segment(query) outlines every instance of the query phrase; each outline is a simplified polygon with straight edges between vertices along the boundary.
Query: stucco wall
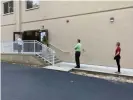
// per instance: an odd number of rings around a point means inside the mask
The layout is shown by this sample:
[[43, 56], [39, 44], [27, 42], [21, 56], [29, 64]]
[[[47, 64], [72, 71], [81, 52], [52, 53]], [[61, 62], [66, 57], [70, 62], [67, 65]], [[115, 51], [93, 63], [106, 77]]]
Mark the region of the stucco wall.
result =
[[19, 7], [18, 6], [19, 2], [14, 0], [13, 0], [14, 2], [14, 12], [10, 14], [4, 14], [3, 11], [3, 3], [8, 1], [2, 0], [1, 3], [1, 41], [13, 41], [13, 32], [20, 31], [19, 28], [19, 24], [18, 26], [19, 22], [18, 24], [19, 20], [18, 18], [19, 18], [18, 16], [19, 12], [18, 14]]
[[61, 17], [66, 16], [78, 14], [94, 12], [99, 11], [113, 9], [120, 8], [124, 7], [133, 6], [133, 2], [129, 1], [125, 2], [126, 1], [40, 1], [40, 5], [39, 9], [32, 10], [26, 11], [26, 5], [24, 0], [22, 3], [21, 11], [22, 13], [22, 22], [25, 22], [39, 20], [53, 18]]
[[[121, 63], [123, 67], [133, 68], [133, 62], [132, 64], [133, 55], [132, 50], [133, 52], [133, 47], [129, 44], [133, 42], [132, 38], [133, 36], [133, 28], [132, 30], [133, 22], [133, 13], [133, 9], [127, 9], [125, 10], [121, 10], [109, 12], [100, 13], [87, 15], [74, 17], [51, 20], [40, 22], [31, 23], [27, 23], [23, 25], [23, 29], [27, 30], [33, 28], [37, 28], [40, 24], [44, 24], [45, 28], [49, 30], [50, 42], [56, 46], [60, 49], [70, 52], [72, 59], [68, 60], [70, 61], [74, 60], [74, 50], [73, 48], [76, 42], [76, 39], [79, 38], [81, 39], [83, 47], [86, 51], [82, 54], [81, 61], [82, 63], [95, 64], [100, 65], [115, 66], [115, 62], [113, 59], [115, 47], [116, 42], [119, 41], [121, 42], [122, 52], [122, 59]], [[114, 23], [111, 24], [109, 19], [113, 16], [115, 19]], [[71, 21], [68, 23], [66, 23], [66, 19], [67, 20]], [[64, 58], [65, 60], [65, 55]]]
[[[119, 41], [121, 42], [122, 53], [122, 57], [121, 61], [122, 67], [131, 68], [133, 68], [133, 47], [131, 44], [133, 41], [132, 36], [133, 38], [133, 28], [132, 30], [133, 22], [133, 8], [113, 11], [105, 12], [94, 13], [86, 15], [69, 17], [64, 17], [66, 16], [78, 14], [94, 12], [99, 11], [112, 9], [130, 6], [133, 6], [133, 3], [131, 2], [122, 1], [118, 2], [95, 2], [97, 1], [91, 2], [61, 2], [57, 1], [53, 2], [49, 1], [46, 2], [40, 1], [40, 5], [39, 9], [32, 10], [26, 11], [25, 8], [25, 2], [23, 1], [21, 5], [21, 29], [22, 31], [40, 29], [43, 24], [44, 28], [49, 30], [49, 39], [51, 44], [52, 44], [63, 51], [68, 51], [69, 53], [69, 57], [63, 56], [67, 54], [62, 53], [58, 53], [59, 56], [63, 59], [67, 61], [74, 62], [74, 50], [73, 48], [76, 42], [76, 39], [79, 38], [81, 39], [82, 45], [85, 50], [81, 57], [81, 63], [93, 64], [100, 65], [115, 66], [115, 62], [113, 59], [115, 47], [116, 42]], [[12, 40], [13, 38], [12, 34], [16, 29], [16, 27], [12, 25], [8, 26], [2, 26], [2, 39], [5, 40]], [[114, 23], [110, 24], [110, 17], [114, 17], [115, 19]], [[6, 24], [9, 19], [7, 17], [7, 20], [3, 20], [2, 25]], [[63, 17], [65, 18], [51, 19], [49, 18], [56, 18], [58, 17]], [[69, 23], [66, 23], [66, 20], [69, 20]], [[6, 18], [7, 16], [11, 16], [13, 15], [8, 15], [4, 17]], [[55, 50], [58, 52], [58, 49]], [[11, 20], [15, 17], [11, 18]], [[9, 23], [11, 23], [10, 20]]]
[[[1, 2], [1, 26], [11, 24], [15, 24], [15, 12], [11, 14], [4, 15], [3, 10], [3, 3], [7, 1], [3, 0]], [[16, 6], [15, 4], [14, 6]]]
[[15, 32], [16, 31], [15, 26], [16, 25], [11, 25], [7, 26], [2, 26], [1, 29], [1, 41], [13, 41], [13, 32]]

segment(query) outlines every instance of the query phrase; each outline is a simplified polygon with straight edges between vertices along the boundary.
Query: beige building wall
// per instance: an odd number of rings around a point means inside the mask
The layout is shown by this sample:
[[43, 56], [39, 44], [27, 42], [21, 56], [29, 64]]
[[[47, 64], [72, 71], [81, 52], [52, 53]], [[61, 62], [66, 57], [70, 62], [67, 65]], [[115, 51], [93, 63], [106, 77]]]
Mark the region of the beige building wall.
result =
[[40, 5], [39, 9], [33, 10], [25, 10], [26, 6], [25, 1], [23, 1], [22, 4], [22, 22], [27, 22], [31, 21], [42, 20], [52, 18], [54, 18], [68, 16], [78, 14], [80, 14], [94, 12], [100, 11], [113, 9], [125, 7], [133, 6], [133, 2], [129, 1], [125, 2], [126, 1], [106, 1], [108, 2], [104, 1], [40, 1]]
[[[132, 20], [133, 14], [133, 9], [129, 9], [125, 10], [117, 11], [101, 13], [90, 15], [80, 16], [68, 18], [59, 19], [55, 20], [50, 20], [42, 22], [40, 22], [44, 25], [46, 29], [49, 29], [50, 39], [50, 43], [62, 50], [64, 51], [68, 51], [70, 56], [70, 58], [68, 57], [70, 59], [65, 59], [66, 57], [62, 58], [66, 60], [69, 61], [74, 60], [74, 50], [73, 48], [76, 42], [76, 39], [79, 38], [81, 39], [83, 47], [86, 51], [82, 54], [81, 61], [82, 63], [95, 64], [101, 65], [114, 66], [115, 64], [114, 60], [113, 59], [115, 47], [116, 42], [119, 41], [121, 42], [122, 52], [122, 66], [125, 67], [133, 68], [133, 62], [132, 64], [133, 56], [133, 47], [129, 44], [133, 42], [132, 36], [133, 38], [133, 28], [132, 30], [133, 22], [133, 18]], [[36, 23], [28, 23], [24, 25], [23, 26], [24, 29], [28, 30], [28, 26], [34, 28], [38, 27], [40, 23], [39, 22], [34, 22]], [[110, 16], [114, 16], [115, 20], [115, 22], [111, 24], [109, 20]], [[67, 20], [69, 19], [70, 23], [66, 23], [66, 19]], [[68, 53], [67, 54], [63, 54], [67, 56]]]
[[[40, 7], [37, 9], [26, 11], [25, 8], [25, 1], [21, 2], [21, 31], [37, 29], [40, 29], [43, 24], [46, 30], [47, 28], [49, 32], [50, 44], [54, 44], [53, 45], [58, 48], [54, 48], [57, 52], [58, 56], [62, 59], [69, 62], [74, 62], [74, 50], [73, 48], [76, 42], [76, 39], [79, 38], [81, 39], [83, 50], [84, 48], [85, 52], [82, 52], [81, 61], [81, 63], [100, 65], [115, 66], [115, 62], [113, 59], [115, 47], [116, 42], [119, 41], [121, 42], [122, 53], [122, 57], [121, 61], [122, 67], [131, 68], [133, 68], [133, 47], [131, 44], [133, 41], [132, 36], [133, 38], [133, 28], [132, 30], [133, 22], [133, 7], [128, 9], [119, 9], [116, 8], [130, 7], [133, 6], [133, 2], [123, 2], [125, 1], [119, 2], [95, 2], [97, 1], [91, 2], [76, 2], [78, 1], [72, 2], [48, 2], [40, 1]], [[5, 32], [6, 34], [10, 32], [7, 30], [2, 27], [3, 28], [3, 32], [2, 33], [4, 38], [5, 35], [3, 33]], [[115, 19], [114, 23], [110, 23], [110, 17], [114, 17]], [[117, 9], [113, 11], [106, 11], [105, 10], [109, 10], [111, 9]], [[14, 28], [15, 27], [7, 26], [9, 27], [13, 30]], [[66, 23], [66, 20], [69, 20], [69, 23]], [[84, 15], [81, 14], [87, 13], [89, 13]], [[70, 53], [65, 53], [65, 51], [69, 52]], [[78, 16], [70, 16], [72, 15], [76, 15]], [[99, 12], [101, 11], [105, 11], [105, 12]]]
[[13, 33], [15, 30], [15, 25], [10, 25], [6, 26], [2, 26], [1, 29], [1, 41], [13, 41]]
[[1, 15], [1, 41], [13, 41], [13, 32], [17, 32], [21, 31], [20, 27], [21, 25], [21, 21], [20, 23], [21, 19], [20, 20], [21, 16], [20, 18], [20, 12], [19, 12], [21, 5], [20, 6], [21, 2], [19, 1], [13, 0], [14, 2], [14, 12], [10, 14], [4, 14], [3, 11], [3, 3], [8, 1], [2, 0], [1, 3], [1, 12], [2, 10]]

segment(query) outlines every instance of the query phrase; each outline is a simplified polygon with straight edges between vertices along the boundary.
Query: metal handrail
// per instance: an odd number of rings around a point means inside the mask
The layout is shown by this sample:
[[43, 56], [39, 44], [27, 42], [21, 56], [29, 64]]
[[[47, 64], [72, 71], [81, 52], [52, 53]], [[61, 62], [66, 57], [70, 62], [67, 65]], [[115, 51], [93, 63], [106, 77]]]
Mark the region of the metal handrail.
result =
[[[41, 57], [48, 62], [54, 66], [54, 63], [55, 51], [48, 47], [44, 44], [36, 40], [35, 41], [36, 43], [42, 46], [43, 49], [43, 47], [49, 49], [47, 50], [52, 51], [53, 59], [52, 60], [54, 61], [51, 62], [44, 57], [38, 54], [36, 54], [40, 57]], [[42, 52], [43, 52], [43, 51], [42, 50]]]
[[50, 43], [50, 45], [59, 50], [62, 52], [66, 53], [70, 53], [71, 52], [60, 49], [56, 46]]
[[44, 44], [36, 40], [34, 41], [37, 42], [37, 43], [42, 45], [49, 49], [49, 50], [53, 51], [54, 54], [55, 52], [55, 51]]
[[[40, 42], [36, 40], [24, 40], [23, 43], [21, 51], [22, 55], [23, 53], [27, 53], [31, 54], [31, 53], [35, 55], [37, 55], [46, 61], [54, 66], [55, 60], [54, 62], [55, 55], [55, 51], [48, 47], [44, 44], [43, 44]], [[16, 49], [14, 49], [14, 44], [18, 43], [15, 41], [2, 41], [1, 43], [0, 41], [1, 47], [2, 50], [0, 51], [3, 53], [17, 53]], [[54, 57], [52, 59], [48, 59], [46, 56], [48, 55], [52, 55]], [[32, 44], [34, 44], [29, 47], [27, 44], [27, 47], [26, 44], [27, 43]], [[40, 48], [41, 46], [41, 49], [39, 49], [38, 50], [38, 45], [39, 47]], [[25, 49], [25, 45], [26, 47], [26, 48]], [[37, 45], [37, 49], [36, 47]]]

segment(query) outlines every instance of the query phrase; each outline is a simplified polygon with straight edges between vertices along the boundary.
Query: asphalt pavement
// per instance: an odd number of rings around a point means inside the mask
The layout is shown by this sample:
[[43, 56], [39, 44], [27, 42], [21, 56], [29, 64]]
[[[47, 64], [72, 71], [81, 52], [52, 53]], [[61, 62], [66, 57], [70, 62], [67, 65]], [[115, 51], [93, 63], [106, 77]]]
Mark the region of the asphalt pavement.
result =
[[1, 63], [1, 89], [2, 95], [1, 93], [2, 99], [0, 100], [133, 100], [133, 84], [125, 83], [118, 83], [96, 78], [89, 77], [76, 75], [66, 72], [60, 72], [46, 69], [42, 68], [32, 68], [28, 66], [16, 64], [5, 63]]

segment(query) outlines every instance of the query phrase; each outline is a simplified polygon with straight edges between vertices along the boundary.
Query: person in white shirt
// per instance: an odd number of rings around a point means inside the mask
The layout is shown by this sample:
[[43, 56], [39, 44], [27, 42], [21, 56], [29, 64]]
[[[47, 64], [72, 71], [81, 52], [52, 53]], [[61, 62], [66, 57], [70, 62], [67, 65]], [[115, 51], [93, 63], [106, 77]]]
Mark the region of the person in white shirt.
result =
[[48, 46], [48, 38], [47, 40], [46, 32], [41, 32], [41, 42], [47, 46]]
[[21, 38], [20, 39], [20, 35], [17, 39], [18, 51], [18, 53], [21, 53], [23, 42]]
[[45, 32], [41, 32], [41, 41], [43, 41], [44, 35], [46, 38], [46, 33]]

